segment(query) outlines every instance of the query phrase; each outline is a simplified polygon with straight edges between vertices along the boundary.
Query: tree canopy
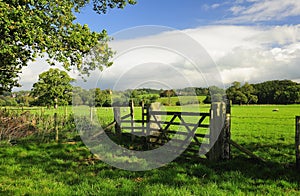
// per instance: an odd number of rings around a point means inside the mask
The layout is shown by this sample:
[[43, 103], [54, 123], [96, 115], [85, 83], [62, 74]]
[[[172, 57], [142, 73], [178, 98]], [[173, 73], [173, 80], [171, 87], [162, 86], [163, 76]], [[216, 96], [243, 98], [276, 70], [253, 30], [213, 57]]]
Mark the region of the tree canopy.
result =
[[256, 92], [254, 86], [251, 84], [250, 84], [247, 82], [242, 86], [240, 82], [234, 81], [236, 82], [233, 82], [231, 87], [229, 87], [226, 91], [226, 93], [229, 99], [235, 104], [242, 104], [257, 103], [258, 99], [256, 94], [254, 93]]
[[229, 99], [235, 104], [249, 104], [253, 103], [264, 104], [291, 104], [300, 103], [300, 84], [297, 83], [290, 80], [274, 80], [272, 81], [268, 81], [256, 84], [252, 84], [246, 83], [242, 86], [240, 82], [234, 82], [231, 87], [226, 90]]
[[[101, 69], [102, 67], [111, 65], [110, 58], [113, 54], [107, 43], [110, 39], [104, 29], [102, 32], [92, 32], [87, 25], [82, 25], [74, 22], [75, 18], [74, 12], [80, 12], [81, 8], [90, 3], [90, 0], [0, 0], [0, 82], [0, 94], [6, 91], [11, 91], [12, 87], [19, 86], [18, 79], [18, 75], [21, 71], [22, 67], [27, 65], [28, 61], [34, 61], [36, 57], [46, 55], [48, 61], [52, 66], [57, 62], [62, 63], [67, 70], [73, 67], [77, 68], [82, 74], [89, 74], [89, 70]], [[108, 9], [117, 8], [124, 8], [126, 4], [135, 4], [135, 0], [93, 0], [93, 9], [99, 14], [104, 14]]]
[[73, 86], [72, 88], [71, 82], [75, 80], [69, 76], [66, 72], [58, 69], [52, 69], [52, 68], [48, 71], [44, 72], [39, 75], [39, 77], [38, 82], [35, 83], [31, 91], [32, 96], [34, 96], [38, 105], [45, 105], [49, 106], [52, 105], [56, 108], [58, 104], [59, 105], [67, 105], [71, 103], [72, 101], [72, 92]]

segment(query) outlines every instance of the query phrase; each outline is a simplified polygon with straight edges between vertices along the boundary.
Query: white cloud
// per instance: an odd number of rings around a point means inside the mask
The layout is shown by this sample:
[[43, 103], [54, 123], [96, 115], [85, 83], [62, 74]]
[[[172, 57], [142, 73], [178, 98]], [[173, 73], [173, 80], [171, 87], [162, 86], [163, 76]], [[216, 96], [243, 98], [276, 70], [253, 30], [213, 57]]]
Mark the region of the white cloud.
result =
[[[274, 79], [300, 79], [299, 69], [300, 57], [300, 25], [265, 27], [239, 26], [220, 26], [211, 26], [201, 27], [194, 29], [187, 29], [180, 32], [169, 32], [119, 41], [112, 43], [115, 48], [123, 52], [115, 61], [114, 65], [103, 72], [94, 72], [86, 83], [79, 82], [78, 84], [87, 88], [93, 88], [97, 86], [101, 88], [134, 88], [140, 85], [148, 86], [177, 88], [185, 85], [198, 86], [206, 86], [209, 80], [218, 81], [218, 74], [211, 74], [219, 71], [224, 83], [230, 83], [236, 80], [238, 81], [259, 82]], [[31, 84], [36, 81], [39, 73], [50, 68], [41, 60], [24, 69], [21, 82], [27, 87]], [[209, 54], [213, 60], [217, 64], [217, 68], [212, 66], [212, 62], [207, 54]], [[189, 37], [181, 36], [186, 33]], [[197, 66], [193, 65], [193, 62], [197, 62]]]
[[[29, 90], [33, 87], [31, 86], [38, 81], [39, 75], [40, 74], [43, 72], [47, 71], [51, 68], [58, 68], [62, 70], [64, 70], [64, 68], [59, 63], [54, 66], [50, 66], [46, 61], [46, 57], [42, 58], [38, 58], [34, 61], [33, 62], [29, 62], [27, 66], [22, 68], [22, 72], [23, 73], [19, 74], [19, 82], [21, 85], [21, 87], [17, 87], [13, 88], [13, 91], [25, 90]], [[73, 78], [77, 78], [77, 74], [72, 71], [68, 71], [70, 72], [66, 72]]]
[[244, 5], [244, 1], [240, 1], [236, 2], [229, 10], [234, 16], [218, 22], [219, 23], [236, 24], [238, 23], [259, 22], [275, 20], [281, 20], [291, 16], [300, 16], [300, 0], [259, 0], [261, 1], [253, 0], [246, 1], [251, 5], [245, 4]]
[[211, 5], [211, 8], [214, 9], [215, 9], [221, 6], [221, 4], [216, 4], [218, 3]]

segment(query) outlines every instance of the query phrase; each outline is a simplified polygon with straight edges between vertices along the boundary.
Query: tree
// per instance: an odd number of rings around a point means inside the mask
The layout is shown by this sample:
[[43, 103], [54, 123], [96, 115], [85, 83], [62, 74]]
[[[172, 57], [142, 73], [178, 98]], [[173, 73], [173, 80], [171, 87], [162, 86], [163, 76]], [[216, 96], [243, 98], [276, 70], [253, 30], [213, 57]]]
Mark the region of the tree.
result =
[[30, 106], [30, 103], [34, 101], [34, 100], [30, 95], [30, 91], [18, 91], [20, 92], [15, 92], [13, 93], [15, 97], [15, 99], [20, 106]]
[[232, 103], [237, 104], [247, 103], [248, 102], [248, 98], [247, 97], [241, 90], [241, 83], [236, 81], [232, 83], [232, 86], [227, 89], [226, 92], [229, 99], [230, 101], [231, 99]]
[[213, 102], [219, 102], [223, 101], [225, 94], [225, 93], [224, 89], [220, 88], [216, 86], [210, 86], [209, 88], [209, 92], [206, 97], [204, 101], [202, 101], [206, 104], [209, 104]]
[[290, 80], [280, 80], [282, 81], [276, 80], [272, 80], [274, 81], [267, 81], [262, 83], [256, 84], [253, 85], [256, 91], [256, 94], [258, 98], [258, 103], [261, 104], [283, 104], [298, 103], [299, 101], [299, 88], [300, 90], [299, 84]]
[[[89, 0], [1, 0], [0, 3], [0, 89], [0, 95], [5, 91], [10, 91], [15, 86], [19, 86], [17, 78], [23, 66], [26, 66], [29, 61], [34, 61], [37, 56], [43, 56], [47, 53], [47, 61], [52, 65], [60, 61], [67, 70], [73, 67], [77, 68], [82, 74], [89, 74], [89, 70], [101, 69], [102, 67], [111, 65], [110, 58], [113, 54], [112, 50], [108, 47], [107, 43], [109, 39], [105, 30], [99, 33], [91, 31], [87, 25], [83, 25], [73, 22], [76, 18], [74, 14], [91, 1]], [[107, 9], [118, 8], [123, 8], [127, 3], [131, 4], [135, 4], [135, 0], [93, 0], [94, 10], [100, 14], [106, 13]]]
[[112, 104], [111, 90], [107, 89], [108, 90], [100, 90], [100, 88], [96, 88], [94, 91], [95, 101], [95, 106], [98, 107], [96, 106], [105, 107], [110, 107]]
[[241, 92], [245, 95], [246, 98], [242, 98], [247, 102], [244, 102], [248, 104], [251, 103], [257, 103], [258, 99], [258, 98], [255, 94], [255, 90], [253, 86], [254, 85], [252, 85], [247, 82], [245, 82], [245, 84], [240, 88]]
[[52, 69], [52, 68], [48, 71], [44, 72], [41, 74], [39, 76], [38, 82], [34, 84], [32, 89], [31, 91], [31, 95], [35, 97], [38, 100], [36, 100], [39, 105], [46, 105], [48, 106], [53, 105], [56, 109], [58, 105], [66, 105], [72, 102], [72, 87], [71, 82], [75, 80], [69, 76], [66, 72], [58, 69]]

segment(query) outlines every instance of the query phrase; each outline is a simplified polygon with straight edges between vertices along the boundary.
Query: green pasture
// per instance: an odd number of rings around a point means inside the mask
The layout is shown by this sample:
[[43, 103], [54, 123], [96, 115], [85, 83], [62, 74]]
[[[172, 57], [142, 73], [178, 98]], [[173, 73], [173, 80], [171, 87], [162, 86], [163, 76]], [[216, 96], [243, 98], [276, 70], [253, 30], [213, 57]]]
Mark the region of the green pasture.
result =
[[[0, 194], [5, 195], [300, 195], [300, 176], [294, 167], [295, 161], [294, 139], [295, 135], [295, 116], [300, 114], [300, 105], [268, 105], [264, 106], [256, 105], [234, 106], [231, 109], [232, 113], [231, 136], [233, 140], [267, 161], [263, 163], [251, 159], [246, 155], [232, 147], [232, 159], [228, 161], [213, 163], [203, 160], [188, 161], [179, 159], [163, 167], [149, 171], [139, 172], [125, 171], [111, 167], [94, 157], [81, 141], [76, 139], [76, 143], [33, 142], [28, 139], [23, 139], [13, 146], [4, 141], [0, 142]], [[104, 126], [113, 120], [113, 112], [111, 108], [95, 108], [93, 113]], [[164, 106], [161, 110], [172, 111], [194, 111], [209, 112], [209, 105], [200, 105], [200, 109], [194, 105], [182, 107]], [[89, 115], [89, 108], [81, 109], [75, 111], [84, 115]], [[136, 107], [135, 112], [135, 118], [140, 120], [141, 108]], [[129, 114], [129, 108], [121, 108], [121, 115]], [[52, 115], [55, 110], [50, 109], [44, 109], [44, 113]], [[59, 110], [60, 115], [65, 115], [65, 110], [62, 106]], [[41, 109], [37, 108], [30, 111], [39, 113]], [[67, 107], [67, 113], [71, 112], [73, 108]], [[274, 108], [279, 111], [273, 112]]]
[[199, 104], [203, 104], [203, 102], [206, 98], [206, 96], [193, 96], [195, 97], [187, 96], [178, 96], [174, 97], [162, 97], [158, 99], [157, 98], [157, 102], [159, 102], [163, 104], [163, 105], [174, 106], [178, 105], [178, 104], [182, 105]]

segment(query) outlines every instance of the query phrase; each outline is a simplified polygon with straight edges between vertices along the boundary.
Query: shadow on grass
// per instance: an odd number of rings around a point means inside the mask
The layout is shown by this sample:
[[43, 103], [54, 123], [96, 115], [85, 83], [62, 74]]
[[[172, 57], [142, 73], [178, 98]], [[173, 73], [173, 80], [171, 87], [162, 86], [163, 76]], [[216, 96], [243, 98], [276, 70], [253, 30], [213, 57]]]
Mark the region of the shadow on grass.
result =
[[[183, 186], [185, 191], [191, 189], [190, 194], [196, 194], [194, 189], [207, 188], [215, 186], [219, 189], [229, 191], [229, 192], [239, 190], [245, 192], [263, 192], [273, 187], [274, 190], [286, 191], [287, 190], [298, 191], [300, 178], [299, 171], [297, 172], [294, 164], [289, 160], [285, 163], [279, 162], [275, 156], [273, 161], [271, 156], [266, 163], [256, 161], [234, 151], [234, 155], [233, 159], [216, 163], [209, 162], [208, 160], [187, 160], [182, 158], [178, 158], [173, 162], [161, 168], [149, 171], [137, 172], [126, 171], [114, 168], [96, 159], [81, 142], [61, 144], [52, 143], [42, 144], [31, 142], [23, 142], [13, 146], [1, 146], [0, 158], [1, 164], [0, 175], [5, 176], [13, 181], [19, 179], [26, 179], [28, 175], [33, 180], [38, 182], [42, 178], [47, 178], [51, 181], [59, 182], [68, 188], [68, 193], [73, 193], [85, 188], [91, 190], [90, 186], [98, 186], [99, 190], [104, 190], [108, 193], [117, 194], [140, 194], [150, 186], [158, 193], [157, 187], [165, 186], [171, 189], [179, 189]], [[285, 149], [293, 148], [293, 145], [280, 146], [276, 145], [260, 146], [252, 144], [247, 144], [246, 148], [250, 150], [256, 150], [261, 146], [261, 150], [282, 148]], [[1, 188], [4, 182], [0, 182], [0, 192], [4, 194], [15, 193], [14, 190], [8, 191]], [[9, 165], [19, 164], [21, 169], [15, 169]], [[37, 175], [34, 171], [39, 171]]]

